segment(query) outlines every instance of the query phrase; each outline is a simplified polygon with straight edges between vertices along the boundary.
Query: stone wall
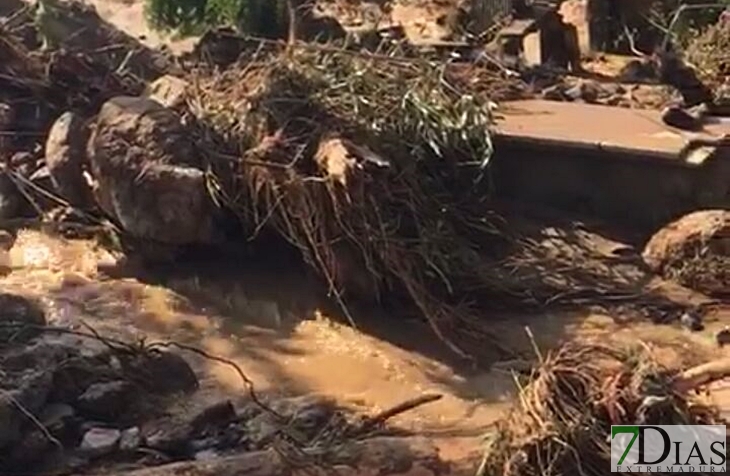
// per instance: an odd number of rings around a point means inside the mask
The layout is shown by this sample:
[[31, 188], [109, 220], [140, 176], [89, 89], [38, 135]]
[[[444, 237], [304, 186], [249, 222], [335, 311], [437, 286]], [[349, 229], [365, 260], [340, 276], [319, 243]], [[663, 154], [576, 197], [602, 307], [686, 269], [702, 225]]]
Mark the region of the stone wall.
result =
[[730, 208], [730, 154], [715, 157], [699, 168], [689, 168], [671, 162], [671, 159], [650, 159], [606, 152], [593, 152], [563, 147], [529, 145], [497, 138], [495, 142], [497, 153], [494, 160], [494, 182], [500, 195], [571, 211], [575, 211], [610, 220], [617, 223], [650, 231], [687, 212], [702, 208]]

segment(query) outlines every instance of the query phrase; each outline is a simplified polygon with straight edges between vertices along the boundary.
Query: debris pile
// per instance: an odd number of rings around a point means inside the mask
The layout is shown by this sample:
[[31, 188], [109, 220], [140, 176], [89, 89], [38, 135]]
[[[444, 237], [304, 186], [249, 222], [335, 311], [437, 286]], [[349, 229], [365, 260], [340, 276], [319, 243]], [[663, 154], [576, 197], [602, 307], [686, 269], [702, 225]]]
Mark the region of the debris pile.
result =
[[730, 74], [730, 59], [728, 59], [727, 52], [730, 47], [730, 21], [722, 17], [719, 22], [709, 27], [689, 43], [686, 52], [687, 59], [690, 64], [694, 65], [709, 85], [716, 87], [725, 85]]
[[[480, 312], [505, 302], [538, 305], [564, 293], [600, 297], [604, 290], [595, 277], [567, 272], [557, 262], [556, 252], [521, 236], [495, 213], [496, 205], [490, 201], [487, 169], [492, 153], [492, 96], [500, 97], [508, 83], [498, 73], [475, 66], [457, 66], [403, 58], [374, 58], [349, 52], [304, 47], [262, 54], [218, 73], [199, 71], [191, 77], [186, 93], [188, 110], [197, 118], [201, 138], [212, 145], [205, 150], [216, 173], [215, 200], [233, 210], [254, 237], [259, 230], [272, 227], [301, 251], [306, 261], [323, 275], [333, 294], [347, 312], [347, 298], [402, 298], [427, 319], [436, 333], [459, 354], [479, 355], [485, 338]], [[563, 269], [561, 278], [550, 274], [549, 269]]]
[[[714, 408], [704, 403], [693, 391], [715, 378], [722, 378], [722, 373], [709, 378], [711, 368], [705, 365], [682, 372], [661, 365], [648, 347], [615, 348], [591, 344], [567, 344], [546, 357], [535, 370], [528, 383], [520, 392], [520, 402], [506, 419], [500, 422], [495, 433], [488, 438], [488, 448], [480, 471], [481, 475], [502, 474], [510, 476], [583, 474], [588, 475], [609, 475], [611, 466], [610, 435], [612, 424], [640, 425], [723, 424]], [[683, 362], [690, 365], [698, 362]]]
[[[295, 246], [308, 264], [318, 271], [349, 318], [350, 299], [377, 300], [419, 313], [454, 351], [464, 356], [481, 354], [486, 333], [480, 314], [501, 304], [539, 306], [549, 303], [600, 300], [611, 292], [613, 300], [635, 296], [646, 276], [639, 271], [617, 283], [615, 268], [595, 256], [580, 257], [596, 261], [599, 271], [580, 269], [573, 255], [556, 250], [555, 241], [542, 232], [527, 236], [500, 217], [492, 200], [489, 170], [494, 101], [522, 92], [519, 82], [478, 64], [444, 62], [344, 50], [320, 45], [263, 43], [257, 47], [230, 34], [207, 35], [204, 51], [224, 57], [215, 68], [201, 58], [187, 58], [183, 78], [166, 75], [150, 84], [109, 58], [68, 49], [45, 52], [30, 51], [18, 38], [4, 30], [0, 36], [0, 86], [0, 102], [5, 103], [0, 120], [14, 124], [19, 139], [35, 132], [31, 146], [11, 144], [8, 176], [23, 186], [42, 169], [57, 200], [109, 220], [153, 258], [169, 256], [160, 250], [195, 245], [215, 245], [227, 240], [230, 222], [239, 221], [249, 240], [272, 230]], [[565, 93], [580, 100], [605, 99], [584, 81]], [[31, 157], [27, 173], [15, 166], [17, 150]], [[30, 117], [30, 107], [42, 110], [35, 125], [24, 125], [17, 117]], [[83, 17], [73, 5], [71, 18]], [[103, 41], [117, 37], [109, 31]]]
[[487, 91], [500, 83], [493, 73], [475, 68], [469, 73], [424, 61], [372, 59], [345, 51], [334, 52], [303, 48], [256, 58], [222, 73], [195, 78], [189, 93], [191, 109], [200, 122], [211, 126], [226, 145], [221, 154], [229, 159], [230, 173], [220, 175], [220, 197], [252, 232], [265, 226], [274, 227], [301, 251], [306, 261], [320, 271], [342, 305], [346, 296], [376, 298], [387, 290], [406, 293], [437, 330], [450, 319], [453, 326], [461, 313], [457, 307], [467, 280], [473, 280], [469, 288], [479, 287], [478, 247], [488, 245], [483, 239], [498, 235], [484, 215], [479, 198], [487, 180], [477, 183], [492, 155], [490, 107], [483, 94], [473, 94], [476, 87]]

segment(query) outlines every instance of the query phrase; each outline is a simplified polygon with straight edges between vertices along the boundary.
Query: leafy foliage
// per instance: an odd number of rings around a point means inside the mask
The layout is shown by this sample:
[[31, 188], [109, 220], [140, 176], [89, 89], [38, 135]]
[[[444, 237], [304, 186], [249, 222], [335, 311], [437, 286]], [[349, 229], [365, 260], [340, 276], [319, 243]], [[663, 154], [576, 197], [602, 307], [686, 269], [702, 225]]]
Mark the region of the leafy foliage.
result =
[[182, 35], [199, 34], [208, 27], [223, 26], [233, 26], [242, 32], [258, 36], [269, 37], [280, 36], [285, 29], [286, 17], [286, 0], [146, 0], [145, 9], [147, 20], [154, 29], [165, 31], [175, 31]]

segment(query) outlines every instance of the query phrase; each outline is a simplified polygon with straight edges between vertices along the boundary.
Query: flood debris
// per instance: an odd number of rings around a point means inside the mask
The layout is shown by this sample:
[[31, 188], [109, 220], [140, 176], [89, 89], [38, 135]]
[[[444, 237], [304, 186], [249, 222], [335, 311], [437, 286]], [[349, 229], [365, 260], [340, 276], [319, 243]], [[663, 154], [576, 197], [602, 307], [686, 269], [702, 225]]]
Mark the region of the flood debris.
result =
[[[564, 228], [519, 226], [505, 218], [510, 209], [492, 199], [489, 168], [494, 152], [492, 134], [498, 101], [531, 93], [557, 100], [625, 106], [636, 105], [636, 87], [572, 77], [543, 68], [523, 73], [523, 79], [536, 78], [531, 87], [501, 67], [475, 62], [433, 61], [403, 46], [372, 52], [318, 45], [251, 40], [223, 30], [208, 32], [180, 67], [104, 22], [87, 6], [46, 1], [54, 15], [26, 13], [0, 25], [0, 130], [11, 135], [0, 135], [0, 216], [15, 219], [27, 209], [48, 219], [50, 209], [70, 209], [78, 220], [106, 227], [150, 257], [171, 261], [178, 247], [226, 243], [226, 227], [235, 226], [235, 244], [243, 246], [270, 232], [290, 242], [317, 273], [352, 324], [358, 326], [350, 304], [357, 299], [397, 305], [402, 314], [420, 316], [456, 354], [470, 359], [491, 351], [510, 354], [482, 321], [486, 311], [505, 307], [539, 309], [556, 304], [632, 303], [646, 311], [659, 305], [645, 286], [654, 271], [710, 294], [727, 291], [727, 212], [711, 211], [658, 232], [642, 255], [650, 270], [617, 255], [603, 256], [584, 244], [593, 238], [573, 223]], [[189, 363], [171, 348], [229, 365], [201, 350], [170, 343], [132, 344], [95, 333], [49, 326], [40, 307], [20, 296], [0, 293], [0, 472], [20, 467], [39, 472], [50, 468], [72, 474], [122, 462], [138, 476], [169, 474], [292, 474], [295, 467], [334, 467], [342, 474], [445, 474], [434, 448], [420, 439], [382, 436], [391, 417], [439, 398], [429, 394], [369, 417], [359, 417], [324, 397], [260, 398], [240, 367], [246, 400], [223, 400], [178, 419], [159, 413], [174, 396], [197, 391], [200, 382]], [[606, 468], [606, 428], [617, 422], [718, 421], [686, 394], [709, 374], [678, 375], [678, 371], [659, 368], [649, 355], [597, 346], [568, 346], [549, 356], [533, 374], [520, 406], [501, 425], [484, 465], [495, 474], [574, 474], [578, 468]], [[702, 319], [675, 307], [664, 314], [697, 331]], [[640, 65], [624, 79], [640, 82], [652, 74]], [[666, 397], [660, 409], [643, 404], [658, 393]], [[273, 310], [269, 320], [280, 326], [279, 310]], [[545, 454], [555, 457], [549, 467], [541, 466]], [[79, 28], [88, 33], [76, 36], [63, 33]]]
[[[213, 67], [202, 58], [187, 58], [184, 72], [170, 70], [152, 82], [82, 50], [63, 49], [41, 52], [31, 50], [9, 31], [2, 31], [0, 49], [11, 61], [2, 64], [12, 88], [0, 100], [14, 106], [26, 95], [43, 111], [40, 122], [25, 128], [41, 136], [31, 151], [29, 176], [14, 167], [7, 173], [11, 184], [40, 213], [51, 207], [69, 207], [76, 212], [61, 216], [80, 217], [114, 235], [123, 249], [144, 255], [147, 260], [174, 261], [177, 251], [192, 245], [216, 246], [233, 236], [243, 245], [266, 233], [275, 233], [296, 247], [305, 262], [317, 271], [345, 315], [356, 325], [349, 303], [356, 301], [408, 304], [407, 314], [421, 316], [453, 351], [467, 358], [482, 352], [488, 335], [479, 317], [485, 309], [512, 304], [529, 307], [578, 299], [600, 301], [607, 295], [636, 296], [645, 277], [638, 273], [620, 284], [602, 261], [600, 273], [567, 272], [577, 258], [556, 251], [544, 234], [527, 237], [504, 219], [490, 199], [489, 166], [493, 151], [494, 100], [513, 96], [519, 82], [502, 71], [480, 63], [435, 62], [425, 58], [369, 53], [318, 45], [259, 42], [257, 48], [232, 34], [206, 35], [206, 49], [215, 49], [216, 41], [226, 42], [228, 68]], [[569, 99], [596, 103], [620, 92], [583, 79], [558, 92]], [[71, 76], [68, 64], [89, 72]]]
[[[567, 475], [571, 474], [610, 475], [610, 430], [612, 424], [645, 424], [650, 425], [693, 424], [724, 424], [715, 408], [693, 391], [727, 375], [727, 366], [721, 361], [684, 369], [664, 366], [647, 346], [627, 347], [569, 343], [547, 355], [537, 366], [520, 392], [520, 399], [507, 418], [500, 422], [495, 432], [488, 436], [488, 443], [480, 474], [529, 475]], [[684, 362], [692, 366], [698, 362]]]

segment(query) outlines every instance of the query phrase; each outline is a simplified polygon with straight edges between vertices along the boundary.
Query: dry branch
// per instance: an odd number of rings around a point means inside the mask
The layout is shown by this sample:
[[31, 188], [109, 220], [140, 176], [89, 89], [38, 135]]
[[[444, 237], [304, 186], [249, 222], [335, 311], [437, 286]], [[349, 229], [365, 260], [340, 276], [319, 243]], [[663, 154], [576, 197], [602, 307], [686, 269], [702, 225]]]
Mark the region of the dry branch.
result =
[[678, 392], [686, 393], [720, 380], [730, 377], [730, 358], [724, 358], [724, 359], [712, 361], [687, 370], [681, 373], [676, 379], [673, 384], [674, 389]]

